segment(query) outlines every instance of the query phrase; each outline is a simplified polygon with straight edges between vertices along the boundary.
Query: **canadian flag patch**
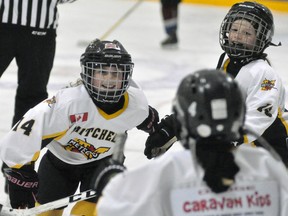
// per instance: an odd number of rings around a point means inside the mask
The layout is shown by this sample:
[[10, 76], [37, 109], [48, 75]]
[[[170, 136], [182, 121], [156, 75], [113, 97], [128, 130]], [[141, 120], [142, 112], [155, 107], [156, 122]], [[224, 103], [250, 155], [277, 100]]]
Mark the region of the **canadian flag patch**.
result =
[[88, 112], [84, 112], [86, 113], [82, 113], [71, 115], [70, 114], [70, 119], [71, 123], [79, 122], [83, 122], [87, 121], [88, 117]]

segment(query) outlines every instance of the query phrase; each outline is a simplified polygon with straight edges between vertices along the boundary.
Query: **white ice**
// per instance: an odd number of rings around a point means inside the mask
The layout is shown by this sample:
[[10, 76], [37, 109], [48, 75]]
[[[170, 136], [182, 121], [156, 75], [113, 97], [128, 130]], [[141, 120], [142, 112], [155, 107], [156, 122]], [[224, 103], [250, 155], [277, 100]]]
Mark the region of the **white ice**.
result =
[[[138, 2], [130, 0], [79, 0], [72, 4], [64, 4], [59, 6], [60, 15], [57, 42], [57, 47], [54, 65], [48, 87], [49, 97], [53, 95], [57, 90], [79, 77], [80, 68], [79, 57], [84, 52], [86, 43], [96, 38], [102, 38], [115, 24], [119, 24], [104, 39], [110, 40], [117, 39], [123, 44], [132, 56], [135, 65], [133, 77], [142, 87], [151, 105], [157, 109], [161, 118], [171, 112], [171, 102], [181, 79], [186, 75], [199, 69], [210, 68], [216, 68], [219, 56], [222, 52], [218, 41], [218, 37], [220, 24], [229, 8], [189, 4], [181, 4], [179, 11], [179, 48], [175, 50], [164, 50], [160, 47], [160, 43], [165, 37], [164, 29], [160, 12], [160, 1], [144, 1], [126, 18], [120, 22], [124, 14]], [[286, 87], [288, 80], [287, 66], [288, 40], [288, 13], [273, 11], [275, 24], [275, 43], [282, 42], [282, 47], [271, 47], [266, 50], [274, 67], [281, 75]], [[0, 95], [2, 99], [0, 103], [0, 138], [10, 129], [14, 107], [14, 100], [17, 83], [17, 68], [14, 61], [0, 79]], [[148, 162], [143, 153], [145, 142], [147, 135], [143, 132], [134, 129], [129, 132], [129, 136], [125, 147], [126, 165], [130, 170]], [[6, 202], [6, 196], [3, 191], [4, 181], [0, 173], [0, 203]], [[171, 150], [177, 150], [182, 147], [177, 143]], [[67, 209], [64, 215], [69, 215]]]

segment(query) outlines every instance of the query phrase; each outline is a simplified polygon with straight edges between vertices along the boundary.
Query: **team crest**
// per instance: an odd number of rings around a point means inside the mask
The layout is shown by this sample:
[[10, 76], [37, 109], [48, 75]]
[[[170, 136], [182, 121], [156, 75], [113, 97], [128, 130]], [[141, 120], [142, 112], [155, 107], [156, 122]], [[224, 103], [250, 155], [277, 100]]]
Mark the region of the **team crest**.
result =
[[54, 96], [50, 99], [48, 99], [43, 102], [46, 102], [47, 103], [50, 108], [51, 106], [51, 105], [56, 103], [56, 97]]
[[83, 154], [87, 159], [87, 160], [94, 159], [98, 158], [100, 154], [103, 154], [109, 151], [110, 148], [108, 147], [102, 147], [96, 148], [91, 144], [86, 141], [82, 140], [78, 138], [74, 138], [69, 141], [67, 146], [64, 147], [65, 150], [69, 151]]
[[268, 91], [274, 88], [275, 88], [275, 84], [276, 80], [269, 80], [265, 78], [265, 81], [264, 79], [261, 85], [261, 90], [264, 91]]
[[87, 121], [88, 117], [88, 112], [84, 112], [86, 113], [82, 113], [70, 115], [70, 119], [71, 123], [79, 122], [83, 122]]

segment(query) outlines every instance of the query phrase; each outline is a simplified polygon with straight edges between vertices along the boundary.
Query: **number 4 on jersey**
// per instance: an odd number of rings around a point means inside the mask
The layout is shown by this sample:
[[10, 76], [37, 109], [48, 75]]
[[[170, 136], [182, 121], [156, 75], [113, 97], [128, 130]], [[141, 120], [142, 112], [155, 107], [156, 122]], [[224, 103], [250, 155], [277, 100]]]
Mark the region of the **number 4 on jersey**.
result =
[[23, 116], [22, 119], [17, 122], [13, 128], [13, 131], [16, 131], [22, 129], [25, 131], [23, 133], [28, 136], [29, 136], [32, 130], [32, 128], [35, 122], [36, 121], [32, 119], [27, 121], [23, 123], [22, 124]]

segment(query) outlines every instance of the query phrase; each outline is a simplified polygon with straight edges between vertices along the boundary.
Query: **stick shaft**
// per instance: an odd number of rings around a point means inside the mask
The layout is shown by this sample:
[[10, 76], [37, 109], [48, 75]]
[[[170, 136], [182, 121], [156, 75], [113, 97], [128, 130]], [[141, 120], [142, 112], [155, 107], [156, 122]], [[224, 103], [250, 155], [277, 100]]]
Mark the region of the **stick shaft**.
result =
[[125, 144], [127, 137], [127, 133], [123, 133], [121, 134], [117, 134], [116, 139], [115, 147], [112, 157], [112, 159], [121, 163], [123, 162], [124, 158], [124, 150]]
[[[105, 40], [111, 33], [112, 32], [128, 17], [131, 13], [135, 11], [135, 9], [145, 0], [137, 0], [137, 2], [131, 7], [109, 28], [99, 39], [101, 40]], [[90, 41], [81, 40], [77, 42], [78, 46], [84, 46], [86, 47], [89, 43]]]
[[108, 35], [110, 35], [112, 31], [113, 31], [135, 10], [143, 1], [144, 0], [138, 0], [132, 7], [127, 10], [125, 14], [124, 14], [104, 33], [100, 39], [102, 40], [106, 39]]
[[88, 190], [77, 194], [76, 194], [57, 200], [29, 209], [13, 209], [9, 207], [1, 205], [0, 203], [0, 216], [30, 216], [42, 213], [48, 211], [63, 207], [73, 203], [95, 197], [97, 195], [95, 191], [93, 190]]

